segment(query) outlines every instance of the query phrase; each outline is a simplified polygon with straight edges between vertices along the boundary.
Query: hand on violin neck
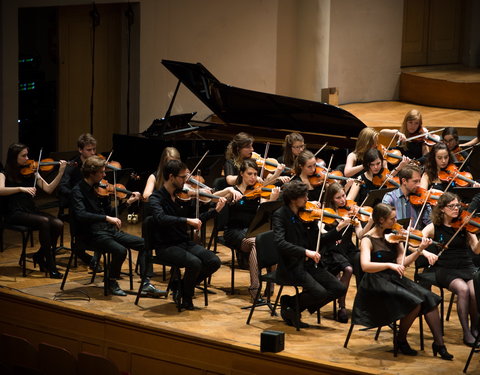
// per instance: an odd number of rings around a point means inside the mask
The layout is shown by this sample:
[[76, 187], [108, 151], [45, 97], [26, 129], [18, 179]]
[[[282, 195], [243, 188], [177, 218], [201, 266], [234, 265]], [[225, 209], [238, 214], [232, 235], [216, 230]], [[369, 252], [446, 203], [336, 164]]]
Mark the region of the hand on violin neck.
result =
[[106, 216], [106, 221], [111, 224], [116, 226], [118, 230], [119, 229], [120, 229], [122, 224], [121, 220], [119, 218], [108, 216]]

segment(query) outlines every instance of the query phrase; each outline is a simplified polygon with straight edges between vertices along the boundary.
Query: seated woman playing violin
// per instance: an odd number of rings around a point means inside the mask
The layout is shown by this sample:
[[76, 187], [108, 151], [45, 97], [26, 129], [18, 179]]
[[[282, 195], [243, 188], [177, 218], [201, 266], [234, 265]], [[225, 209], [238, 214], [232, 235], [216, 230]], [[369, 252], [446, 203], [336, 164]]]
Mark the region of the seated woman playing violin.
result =
[[[320, 253], [315, 251], [318, 235], [318, 225], [316, 220], [304, 221], [300, 218], [304, 210], [307, 203], [308, 186], [300, 181], [293, 181], [286, 184], [283, 191], [284, 206], [273, 213], [272, 220], [272, 226], [274, 233], [274, 241], [280, 256], [277, 271], [277, 278], [282, 281], [301, 285], [303, 289], [299, 296], [299, 307], [300, 313], [306, 309], [311, 313], [316, 312], [320, 307], [346, 294], [346, 288], [336, 277], [329, 273], [322, 262]], [[296, 318], [294, 308], [295, 300], [292, 296], [285, 295], [281, 296], [281, 316], [288, 325], [292, 325]], [[326, 233], [321, 234], [321, 246], [333, 243], [341, 238], [341, 232], [349, 224], [350, 219], [340, 221], [336, 228]], [[300, 321], [300, 328], [307, 328], [307, 324]], [[318, 214], [312, 214], [313, 218], [318, 218]]]
[[246, 196], [253, 192], [252, 188], [257, 182], [257, 165], [252, 159], [246, 159], [241, 165], [234, 189], [241, 193], [244, 197], [233, 204], [229, 206], [229, 212], [227, 224], [224, 233], [224, 237], [227, 245], [239, 250], [244, 253], [248, 254], [250, 275], [250, 285], [249, 289], [252, 299], [256, 296], [260, 284], [258, 277], [258, 265], [256, 256], [255, 241], [255, 237], [246, 238], [245, 235], [251, 222], [255, 216], [258, 208], [262, 201], [270, 200], [272, 201], [278, 199], [280, 189], [277, 187], [269, 187], [270, 195], [268, 198], [262, 198], [260, 193], [262, 188], [257, 189], [260, 194], [250, 194], [252, 198]]
[[[347, 230], [341, 230], [342, 235], [340, 239], [334, 242], [330, 242], [323, 245], [321, 249], [322, 259], [328, 271], [333, 275], [337, 276], [342, 284], [348, 289], [351, 277], [354, 270], [354, 265], [359, 265], [359, 252], [352, 240], [353, 231], [359, 239], [365, 232], [369, 230], [371, 223], [369, 219], [370, 212], [358, 213], [363, 211], [353, 201], [347, 201], [345, 192], [342, 186], [338, 183], [332, 183], [326, 188], [325, 207], [332, 209], [341, 217], [352, 218], [355, 222], [351, 225], [349, 225]], [[348, 316], [345, 305], [346, 293], [338, 299], [339, 305], [337, 320], [342, 323], [348, 323]], [[339, 224], [336, 219], [332, 224], [325, 224], [324, 229], [328, 232], [335, 229]], [[370, 223], [363, 229], [358, 220], [358, 217]], [[357, 268], [354, 273], [359, 276], [362, 272]], [[360, 280], [360, 276], [356, 279]]]
[[448, 150], [452, 153], [453, 158], [453, 162], [463, 162], [468, 155], [468, 151], [462, 151], [459, 145], [459, 138], [457, 129], [454, 127], [446, 127], [442, 133], [442, 140], [447, 146]]
[[319, 201], [323, 180], [320, 175], [316, 174], [317, 169], [315, 156], [311, 151], [305, 150], [300, 153], [297, 158], [295, 162], [295, 175], [292, 179], [292, 181], [300, 181], [306, 184], [308, 188], [308, 197], [309, 201]]
[[372, 215], [374, 226], [362, 239], [360, 248], [361, 254], [361, 266], [365, 273], [359, 285], [358, 285], [352, 313], [352, 323], [362, 325], [371, 328], [387, 325], [395, 321], [400, 320], [396, 341], [398, 349], [401, 353], [411, 356], [417, 355], [417, 351], [411, 348], [407, 341], [407, 334], [412, 324], [420, 313], [424, 314], [433, 336], [432, 350], [434, 355], [440, 354], [442, 359], [451, 360], [454, 356], [449, 354], [444, 344], [443, 339], [438, 308], [441, 298], [406, 277], [405, 268], [416, 260], [424, 249], [432, 243], [431, 239], [423, 238], [417, 249], [407, 256], [403, 243], [389, 243], [386, 238], [386, 234], [396, 223], [396, 216], [395, 209], [385, 204], [381, 203], [374, 207]]
[[52, 182], [48, 183], [39, 175], [37, 171], [29, 175], [22, 175], [21, 170], [29, 161], [28, 154], [29, 150], [27, 146], [22, 144], [13, 144], [8, 147], [5, 169], [4, 173], [0, 173], [0, 196], [4, 196], [5, 204], [5, 219], [10, 224], [22, 225], [34, 228], [39, 230], [40, 249], [33, 256], [34, 266], [39, 265], [41, 271], [48, 271], [50, 278], [60, 279], [63, 275], [57, 271], [54, 255], [57, 240], [63, 230], [63, 222], [57, 218], [47, 213], [39, 211], [35, 205], [34, 198], [36, 194], [36, 184], [49, 195], [53, 192], [59, 183], [65, 170], [67, 163], [63, 160], [59, 162], [60, 164], [59, 172]]
[[347, 177], [353, 177], [359, 175], [364, 169], [363, 165], [364, 159], [366, 152], [377, 147], [379, 133], [375, 129], [371, 128], [363, 128], [359, 134], [354, 151], [348, 154], [344, 171], [344, 175]]
[[[472, 260], [471, 252], [480, 254], [480, 243], [475, 235], [467, 231], [468, 226], [461, 228], [464, 218], [470, 216], [465, 212], [462, 216], [460, 202], [457, 195], [447, 192], [440, 197], [432, 212], [432, 223], [423, 229], [423, 234], [444, 245], [448, 243], [448, 247], [439, 254], [438, 259], [433, 268], [435, 272], [436, 280], [442, 287], [447, 288], [457, 294], [457, 312], [463, 331], [463, 342], [468, 346], [472, 346], [478, 333], [478, 313], [473, 280], [473, 276], [477, 269]], [[473, 227], [477, 229], [478, 219], [469, 219], [477, 221]]]

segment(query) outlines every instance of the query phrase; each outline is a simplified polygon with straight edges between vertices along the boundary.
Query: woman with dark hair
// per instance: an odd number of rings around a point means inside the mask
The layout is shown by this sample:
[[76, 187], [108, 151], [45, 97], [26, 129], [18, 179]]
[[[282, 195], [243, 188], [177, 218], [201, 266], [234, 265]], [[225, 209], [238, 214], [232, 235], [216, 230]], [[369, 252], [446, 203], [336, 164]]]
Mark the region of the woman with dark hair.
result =
[[453, 157], [447, 146], [443, 143], [438, 143], [433, 146], [431, 151], [427, 156], [425, 164], [425, 169], [421, 179], [420, 186], [425, 189], [433, 188], [444, 191], [448, 183], [449, 182], [444, 182], [439, 179], [438, 174], [441, 170], [445, 168], [453, 162]]
[[[253, 299], [256, 295], [260, 285], [258, 277], [258, 271], [255, 244], [255, 237], [245, 237], [249, 226], [256, 214], [256, 212], [262, 200], [260, 197], [252, 199], [244, 197], [229, 206], [229, 215], [224, 235], [227, 246], [235, 248], [248, 255], [249, 268], [250, 272], [250, 284], [249, 291]], [[244, 195], [257, 181], [257, 166], [254, 160], [246, 159], [240, 166], [234, 189]], [[269, 199], [272, 201], [278, 199], [280, 188], [274, 188]]]
[[285, 136], [285, 140], [283, 144], [283, 155], [278, 158], [278, 162], [285, 164], [286, 167], [293, 169], [295, 164], [295, 160], [301, 152], [305, 150], [305, 144], [304, 139], [302, 135], [294, 132], [289, 134]]
[[[28, 157], [28, 146], [21, 144], [11, 144], [8, 149], [6, 163], [4, 172], [0, 174], [0, 196], [5, 196], [5, 220], [10, 224], [22, 225], [34, 228], [39, 230], [39, 238], [41, 247], [33, 256], [34, 265], [38, 264], [41, 271], [47, 270], [51, 278], [61, 279], [63, 275], [59, 273], [56, 267], [54, 256], [57, 240], [63, 229], [63, 222], [55, 217], [47, 213], [39, 211], [36, 207], [34, 202], [34, 198], [36, 194], [35, 179], [35, 174], [28, 176], [22, 175], [21, 169], [27, 165]], [[59, 183], [65, 170], [67, 163], [62, 160], [59, 165], [60, 165], [58, 174], [52, 182], [48, 184], [38, 173], [36, 181], [37, 185], [48, 194], [52, 193]]]
[[232, 141], [228, 144], [225, 155], [226, 160], [224, 166], [224, 173], [227, 185], [231, 186], [235, 185], [239, 171], [243, 161], [252, 157], [254, 150], [253, 146], [254, 138], [250, 135], [244, 132], [240, 132], [233, 137]]
[[420, 313], [424, 315], [434, 338], [432, 349], [434, 355], [440, 354], [442, 359], [450, 360], [454, 357], [448, 353], [443, 341], [438, 308], [441, 298], [406, 277], [405, 268], [414, 262], [420, 256], [421, 252], [431, 244], [431, 239], [423, 238], [419, 247], [407, 256], [403, 245], [390, 243], [385, 238], [386, 231], [392, 228], [396, 221], [396, 213], [394, 208], [385, 204], [381, 203], [374, 207], [372, 215], [374, 226], [363, 238], [361, 242], [361, 267], [365, 273], [357, 289], [352, 315], [352, 323], [362, 325], [371, 328], [387, 325], [395, 321], [400, 320], [399, 328], [396, 339], [398, 350], [403, 354], [413, 356], [417, 355], [417, 351], [411, 348], [407, 341], [407, 334], [413, 322]]
[[[437, 282], [443, 287], [457, 294], [457, 312], [463, 331], [463, 340], [466, 345], [472, 346], [478, 333], [478, 315], [475, 292], [473, 284], [473, 276], [478, 268], [473, 264], [471, 251], [476, 254], [480, 254], [480, 243], [475, 235], [468, 232], [463, 228], [438, 258], [434, 268]], [[432, 223], [423, 229], [423, 234], [441, 243], [447, 243], [456, 234], [456, 229], [452, 228], [452, 222], [458, 220], [461, 208], [458, 196], [452, 193], [447, 192], [440, 197], [432, 212]]]
[[295, 170], [295, 175], [292, 179], [292, 181], [299, 181], [304, 183], [308, 188], [308, 197], [309, 201], [319, 201], [320, 197], [321, 185], [316, 186], [312, 185], [310, 181], [310, 177], [314, 176], [316, 169], [316, 160], [314, 155], [310, 150], [305, 150], [300, 153], [295, 161], [294, 172]]
[[446, 127], [442, 133], [442, 139], [443, 143], [447, 146], [448, 150], [452, 153], [454, 163], [455, 162], [460, 161], [464, 161], [467, 156], [468, 156], [468, 152], [464, 151], [461, 151], [459, 144], [459, 138], [457, 129], [454, 127]]

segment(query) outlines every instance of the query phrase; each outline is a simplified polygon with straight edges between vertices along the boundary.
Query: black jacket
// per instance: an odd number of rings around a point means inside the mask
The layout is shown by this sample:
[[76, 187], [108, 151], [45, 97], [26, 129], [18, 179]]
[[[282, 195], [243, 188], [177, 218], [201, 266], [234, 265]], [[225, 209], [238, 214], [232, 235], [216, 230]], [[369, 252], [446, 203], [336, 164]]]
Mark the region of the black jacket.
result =
[[79, 154], [78, 156], [71, 160], [71, 163], [73, 164], [67, 165], [61, 180], [58, 186], [58, 194], [61, 207], [67, 207], [69, 206], [72, 189], [83, 179], [83, 175], [81, 171], [82, 162]]

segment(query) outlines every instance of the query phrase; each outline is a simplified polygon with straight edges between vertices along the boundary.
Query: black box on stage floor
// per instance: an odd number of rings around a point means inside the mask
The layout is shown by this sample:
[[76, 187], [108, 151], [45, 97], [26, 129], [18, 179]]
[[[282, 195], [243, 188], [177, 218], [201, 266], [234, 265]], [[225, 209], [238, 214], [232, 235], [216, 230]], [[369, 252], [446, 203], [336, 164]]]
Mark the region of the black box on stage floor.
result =
[[283, 331], [266, 330], [261, 333], [261, 352], [273, 352], [275, 353], [284, 350], [285, 334]]

